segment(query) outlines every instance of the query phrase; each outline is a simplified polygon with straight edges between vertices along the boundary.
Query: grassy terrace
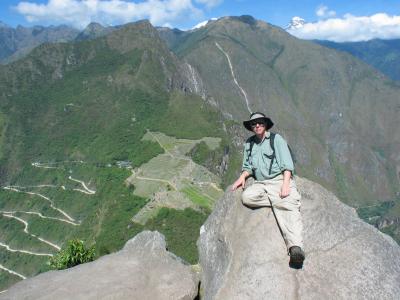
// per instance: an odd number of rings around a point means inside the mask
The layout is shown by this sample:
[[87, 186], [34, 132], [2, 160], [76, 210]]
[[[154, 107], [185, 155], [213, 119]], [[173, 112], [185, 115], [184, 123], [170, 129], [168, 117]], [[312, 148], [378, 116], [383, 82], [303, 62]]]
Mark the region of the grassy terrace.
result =
[[152, 132], [148, 131], [142, 140], [156, 142], [164, 149], [164, 153], [157, 156], [133, 171], [131, 176], [126, 180], [134, 189], [135, 195], [149, 199], [149, 203], [133, 218], [133, 221], [144, 224], [151, 218], [156, 216], [160, 208], [165, 207], [173, 208], [177, 209], [190, 208], [197, 210], [204, 208], [211, 210], [216, 200], [222, 195], [222, 191], [220, 187], [221, 179], [216, 176], [204, 167], [193, 162], [191, 158], [185, 155], [196, 145], [201, 142], [205, 142], [212, 149], [217, 149], [221, 139], [208, 137], [197, 140], [181, 139], [174, 138], [161, 133]]
[[212, 203], [216, 200], [212, 198], [209, 195], [201, 193], [201, 192], [198, 188], [194, 187], [187, 187], [183, 189], [182, 188], [182, 192], [195, 204], [201, 207], [205, 208], [212, 209]]

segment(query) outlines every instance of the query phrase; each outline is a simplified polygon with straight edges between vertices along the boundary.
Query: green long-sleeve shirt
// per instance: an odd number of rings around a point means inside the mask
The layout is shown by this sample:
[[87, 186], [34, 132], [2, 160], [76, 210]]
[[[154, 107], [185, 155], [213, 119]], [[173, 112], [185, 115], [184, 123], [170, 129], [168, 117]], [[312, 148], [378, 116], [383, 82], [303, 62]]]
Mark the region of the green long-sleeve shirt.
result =
[[[270, 156], [272, 153], [272, 149], [270, 145], [270, 132], [266, 132], [265, 138], [261, 141], [255, 136], [249, 138], [244, 145], [244, 150], [242, 170], [254, 175], [256, 180], [264, 180], [273, 178], [280, 174], [285, 170], [294, 171], [294, 164], [287, 144], [283, 137], [278, 134], [275, 134], [274, 142], [275, 154], [272, 165], [271, 172], [269, 175], [269, 171], [271, 160], [266, 155]], [[251, 156], [249, 158], [249, 153], [251, 138], [255, 141], [251, 152]]]

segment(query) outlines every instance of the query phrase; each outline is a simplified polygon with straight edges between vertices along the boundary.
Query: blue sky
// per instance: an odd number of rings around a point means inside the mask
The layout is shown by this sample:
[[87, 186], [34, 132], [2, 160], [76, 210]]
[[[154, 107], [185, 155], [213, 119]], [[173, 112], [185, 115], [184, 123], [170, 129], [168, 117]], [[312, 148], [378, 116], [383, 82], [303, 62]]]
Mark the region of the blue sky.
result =
[[116, 25], [145, 18], [150, 20], [154, 25], [175, 27], [183, 29], [189, 29], [200, 22], [210, 18], [231, 15], [242, 15], [247, 14], [281, 27], [286, 26], [293, 16], [298, 16], [306, 20], [309, 24], [303, 28], [299, 28], [290, 33], [306, 38], [311, 38], [315, 35], [326, 35], [333, 40], [343, 38], [334, 31], [344, 27], [347, 32], [345, 39], [368, 39], [373, 32], [386, 38], [400, 37], [400, 0], [362, 0], [340, 1], [318, 1], [314, 0], [292, 1], [225, 0], [27, 0], [23, 1], [13, 0], [1, 0], [0, 5], [0, 20], [14, 27], [19, 24], [27, 26], [35, 25], [66, 24], [81, 28], [91, 21], [95, 21], [108, 25]]

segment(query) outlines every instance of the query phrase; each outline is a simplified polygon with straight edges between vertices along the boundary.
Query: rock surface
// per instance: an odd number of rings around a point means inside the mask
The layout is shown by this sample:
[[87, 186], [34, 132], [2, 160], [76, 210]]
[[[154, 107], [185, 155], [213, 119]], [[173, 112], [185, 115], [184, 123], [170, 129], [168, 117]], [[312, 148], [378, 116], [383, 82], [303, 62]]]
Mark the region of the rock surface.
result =
[[334, 195], [315, 183], [298, 177], [297, 184], [302, 197], [302, 210], [306, 259], [302, 269], [293, 269], [289, 267], [289, 258], [273, 214], [270, 208], [250, 209], [243, 206], [240, 200], [241, 192], [228, 192], [216, 205], [215, 209], [201, 229], [201, 234], [198, 244], [202, 269], [201, 292], [204, 299], [356, 299], [397, 299], [400, 294], [400, 247], [389, 237], [359, 219], [354, 209], [340, 202]]
[[105, 256], [91, 263], [83, 264], [67, 270], [47, 272], [36, 277], [19, 282], [4, 294], [0, 295], [0, 299], [93, 299], [194, 299], [198, 292], [198, 278], [189, 265], [184, 265], [182, 261], [174, 255], [166, 251], [166, 245], [164, 237], [158, 232], [144, 231], [126, 243], [123, 249], [116, 253]]

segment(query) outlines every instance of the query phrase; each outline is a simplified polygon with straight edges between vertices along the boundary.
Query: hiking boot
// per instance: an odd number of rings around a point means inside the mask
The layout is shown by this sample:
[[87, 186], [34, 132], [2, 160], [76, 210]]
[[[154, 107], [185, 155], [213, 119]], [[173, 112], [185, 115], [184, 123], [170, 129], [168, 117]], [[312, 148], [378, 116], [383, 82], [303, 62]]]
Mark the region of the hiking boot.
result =
[[303, 250], [298, 246], [293, 246], [289, 249], [290, 259], [290, 263], [293, 264], [302, 264], [305, 258], [305, 254]]

